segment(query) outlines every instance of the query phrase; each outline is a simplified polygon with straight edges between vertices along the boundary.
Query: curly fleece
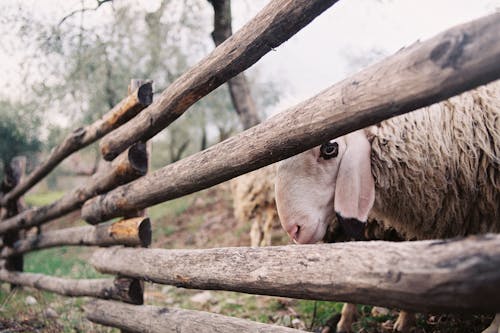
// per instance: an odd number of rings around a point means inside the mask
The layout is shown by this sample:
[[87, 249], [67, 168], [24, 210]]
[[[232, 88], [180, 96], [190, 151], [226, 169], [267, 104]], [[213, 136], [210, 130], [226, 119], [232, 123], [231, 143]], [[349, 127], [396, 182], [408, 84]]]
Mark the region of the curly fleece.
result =
[[419, 239], [461, 236], [468, 234], [500, 231], [500, 80], [434, 105], [386, 121], [366, 129], [368, 137], [372, 143], [371, 165], [376, 185], [376, 195], [374, 207], [371, 215], [382, 220], [389, 226], [393, 227], [409, 239]]

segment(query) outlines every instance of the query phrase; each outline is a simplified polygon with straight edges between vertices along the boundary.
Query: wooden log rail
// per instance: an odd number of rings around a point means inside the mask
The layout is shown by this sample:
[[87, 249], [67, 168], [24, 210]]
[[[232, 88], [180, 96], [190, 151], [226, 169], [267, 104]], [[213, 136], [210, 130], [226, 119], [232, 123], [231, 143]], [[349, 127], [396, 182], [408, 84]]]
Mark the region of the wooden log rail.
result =
[[153, 282], [186, 288], [235, 291], [254, 294], [377, 305], [420, 312], [500, 312], [500, 235], [489, 235], [461, 239], [408, 242], [388, 242], [380, 241], [288, 246], [220, 248], [200, 250], [133, 249], [121, 248], [100, 249], [94, 253], [91, 262], [99, 272], [146, 279]]
[[106, 160], [111, 160], [122, 151], [135, 142], [144, 141], [152, 137], [180, 116], [192, 105], [201, 98], [217, 88], [229, 79], [248, 68], [269, 52], [291, 37], [324, 11], [334, 4], [338, 0], [303, 0], [299, 1], [283, 0], [273, 0], [269, 4], [240, 30], [215, 49], [211, 54], [194, 66], [170, 85], [159, 97], [155, 102], [134, 119], [104, 138], [100, 144], [102, 154]]
[[304, 332], [294, 329], [273, 325], [254, 322], [247, 320], [199, 311], [168, 308], [153, 306], [135, 306], [118, 302], [97, 300], [88, 303], [85, 307], [87, 318], [91, 321], [100, 324], [119, 328], [128, 332], [169, 333], [176, 333], [180, 332], [185, 333], [221, 333], [219, 332], [230, 333], [254, 332], [263, 333], [295, 333]]
[[112, 299], [134, 304], [143, 304], [143, 284], [134, 279], [126, 278], [110, 279], [69, 279], [50, 276], [34, 273], [11, 272], [0, 268], [0, 280], [55, 293], [65, 296], [78, 297], [86, 296], [107, 299]]
[[69, 228], [45, 232], [39, 235], [35, 235], [19, 240], [9, 247], [4, 247], [1, 252], [0, 258], [5, 258], [36, 250], [59, 246], [79, 246], [83, 245], [90, 246], [111, 246], [115, 245], [138, 246], [146, 247], [150, 245], [152, 236], [151, 229], [151, 223], [148, 217], [139, 217], [119, 221], [111, 223], [100, 224], [96, 226], [85, 226]]
[[141, 143], [135, 144], [113, 161], [110, 166], [101, 172], [94, 175], [90, 180], [52, 204], [27, 210], [11, 218], [5, 220], [0, 223], [0, 234], [10, 231], [40, 225], [54, 219], [62, 216], [81, 207], [84, 202], [90, 198], [100, 193], [103, 193], [119, 185], [147, 174], [147, 154], [145, 144]]
[[71, 133], [56, 147], [52, 151], [46, 160], [28, 175], [25, 179], [6, 195], [1, 198], [0, 205], [5, 206], [8, 202], [16, 199], [27, 191], [47, 175], [51, 171], [63, 160], [74, 152], [94, 142], [135, 116], [142, 110], [152, 102], [152, 82], [146, 82], [141, 84], [137, 88], [97, 121], [85, 127], [76, 129]]
[[[454, 27], [426, 41], [417, 43], [374, 65], [336, 84], [312, 98], [258, 125], [206, 150], [158, 170], [143, 178], [86, 202], [82, 209], [82, 217], [87, 221], [93, 223], [120, 216], [125, 212], [146, 207], [204, 189], [232, 178], [305, 151], [328, 140], [376, 123], [388, 118], [426, 106], [499, 78], [500, 74], [500, 12]], [[148, 109], [132, 121], [115, 132], [127, 139], [127, 132], [141, 133], [143, 119], [151, 114]], [[156, 133], [165, 122], [155, 122], [157, 115], [147, 119], [149, 135]], [[151, 106], [157, 109], [163, 103], [161, 98], [159, 103]], [[133, 140], [145, 137], [132, 135]], [[231, 37], [227, 42], [239, 39]], [[220, 46], [233, 44], [226, 42]]]

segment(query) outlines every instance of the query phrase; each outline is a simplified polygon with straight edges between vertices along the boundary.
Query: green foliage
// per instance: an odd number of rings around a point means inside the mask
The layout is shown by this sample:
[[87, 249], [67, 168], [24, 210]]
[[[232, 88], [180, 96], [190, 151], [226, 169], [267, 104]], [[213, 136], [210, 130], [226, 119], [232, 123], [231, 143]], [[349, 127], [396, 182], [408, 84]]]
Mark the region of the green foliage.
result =
[[41, 143], [38, 137], [38, 128], [40, 120], [36, 115], [36, 112], [31, 105], [11, 102], [7, 100], [0, 100], [0, 163], [3, 167], [9, 163], [12, 158], [18, 155], [25, 155], [34, 160], [34, 153], [38, 151], [41, 147]]
[[46, 205], [50, 204], [59, 199], [64, 195], [64, 192], [60, 191], [52, 191], [48, 192], [45, 192], [29, 193], [25, 196], [25, 200], [27, 204], [31, 207], [37, 207]]

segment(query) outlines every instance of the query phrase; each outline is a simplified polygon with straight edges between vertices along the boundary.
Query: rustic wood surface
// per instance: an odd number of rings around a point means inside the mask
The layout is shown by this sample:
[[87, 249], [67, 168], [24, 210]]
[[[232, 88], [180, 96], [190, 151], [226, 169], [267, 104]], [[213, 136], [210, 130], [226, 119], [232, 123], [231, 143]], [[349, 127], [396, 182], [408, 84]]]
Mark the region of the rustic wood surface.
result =
[[1, 198], [0, 203], [3, 206], [22, 195], [42, 179], [58, 165], [63, 160], [74, 152], [94, 142], [133, 117], [152, 102], [152, 82], [145, 82], [135, 89], [132, 94], [127, 96], [112, 109], [102, 117], [94, 123], [83, 128], [78, 128], [71, 133], [56, 147], [52, 151], [49, 156], [18, 185], [6, 195]]
[[9, 246], [4, 247], [1, 252], [0, 257], [5, 258], [36, 250], [59, 246], [77, 246], [81, 245], [90, 246], [111, 246], [115, 245], [138, 246], [146, 247], [150, 245], [151, 241], [151, 223], [148, 217], [138, 217], [110, 223], [102, 224], [95, 226], [85, 226], [62, 229], [44, 232], [38, 235], [34, 235], [17, 241]]
[[243, 27], [206, 57], [171, 84], [148, 108], [131, 121], [102, 139], [100, 145], [102, 154], [106, 160], [111, 160], [130, 145], [141, 140], [146, 140], [152, 137], [167, 126], [185, 112], [189, 107], [232, 77], [253, 65], [264, 55], [288, 39], [338, 0], [309, 0], [305, 1], [285, 0], [273, 0], [265, 8]]
[[462, 239], [409, 242], [387, 242], [381, 241], [251, 248], [247, 247], [192, 250], [140, 249], [112, 248], [95, 251], [90, 263], [100, 272], [146, 279], [153, 282], [187, 288], [235, 291], [256, 294], [319, 300], [340, 301], [362, 304], [369, 304], [422, 312], [500, 312], [500, 236], [493, 234]]
[[[252, 97], [249, 84], [244, 73], [242, 72], [227, 81], [232, 103], [243, 127], [243, 129], [247, 129], [260, 123], [260, 120], [255, 102]], [[221, 44], [232, 35], [232, 25], [231, 4], [231, 0], [209, 0], [214, 9], [214, 29], [211, 35], [216, 47]]]
[[8, 231], [40, 225], [54, 219], [62, 216], [81, 207], [84, 202], [97, 194], [102, 193], [146, 174], [147, 170], [147, 154], [145, 144], [141, 143], [135, 144], [117, 158], [105, 169], [98, 173], [93, 175], [88, 181], [53, 203], [42, 207], [38, 207], [27, 210], [11, 218], [5, 220], [0, 223], [0, 235]]
[[[25, 175], [27, 160], [26, 156], [15, 156], [6, 167], [4, 173], [4, 178], [0, 186], [0, 193], [7, 193], [20, 183]], [[0, 223], [2, 223], [4, 219], [14, 216], [26, 209], [23, 197], [15, 200], [11, 201], [4, 207], [0, 207]], [[3, 266], [6, 270], [13, 271], [23, 271], [24, 259], [22, 255], [17, 254], [5, 259]], [[2, 237], [2, 245], [6, 248], [10, 247], [22, 238], [22, 232], [18, 230], [14, 230], [4, 234]], [[11, 283], [11, 290], [17, 287], [16, 283]]]
[[[232, 178], [307, 150], [328, 140], [386, 119], [439, 101], [500, 77], [500, 12], [450, 29], [429, 40], [415, 44], [331, 87], [314, 97], [260, 124], [208, 149], [158, 170], [143, 178], [88, 201], [82, 209], [82, 216], [88, 221], [100, 221], [120, 216], [126, 211], [146, 207], [204, 189]], [[140, 117], [146, 117], [149, 113], [142, 113]]]
[[133, 279], [128, 278], [110, 279], [69, 279], [56, 277], [33, 273], [10, 272], [0, 268], [0, 280], [6, 282], [14, 283], [20, 285], [56, 293], [61, 295], [75, 297], [86, 296], [107, 299], [113, 299], [134, 304], [143, 304], [142, 290], [142, 284]]
[[136, 306], [110, 301], [95, 300], [88, 303], [85, 307], [85, 311], [88, 319], [99, 324], [125, 329], [130, 332], [167, 333], [240, 333], [248, 332], [259, 333], [298, 333], [303, 331], [285, 327], [254, 322], [248, 320], [225, 316], [206, 312], [153, 306]]

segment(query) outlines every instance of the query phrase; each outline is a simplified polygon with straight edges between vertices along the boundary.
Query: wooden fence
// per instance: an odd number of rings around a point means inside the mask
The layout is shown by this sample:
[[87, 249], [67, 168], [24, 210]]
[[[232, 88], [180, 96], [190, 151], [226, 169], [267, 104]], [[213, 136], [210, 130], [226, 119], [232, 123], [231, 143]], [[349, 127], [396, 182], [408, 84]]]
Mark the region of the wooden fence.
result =
[[[237, 291], [246, 293], [382, 305], [417, 311], [463, 312], [468, 311], [500, 311], [500, 234], [445, 241], [405, 242], [367, 242], [258, 248], [225, 248], [205, 250], [145, 249], [151, 242], [151, 224], [143, 209], [208, 187], [307, 150], [327, 140], [439, 101], [493, 80], [500, 78], [500, 12], [450, 29], [426, 41], [417, 43], [325, 90], [316, 96], [260, 124], [205, 150], [147, 175], [148, 155], [145, 142], [166, 127], [198, 100], [257, 61], [268, 52], [282, 43], [337, 1], [331, 0], [288, 1], [274, 0], [240, 30], [173, 83], [153, 103], [151, 82], [133, 81], [130, 94], [98, 121], [89, 126], [75, 130], [28, 177], [22, 177], [25, 162], [14, 161], [2, 185], [0, 234], [2, 241], [0, 280], [16, 285], [28, 286], [68, 296], [88, 296], [109, 301], [95, 300], [86, 305], [87, 316], [91, 321], [133, 332], [200, 332], [229, 331], [292, 332], [296, 330], [203, 312], [143, 306], [143, 280], [186, 288]], [[101, 138], [100, 147], [105, 160], [114, 160], [84, 185], [70, 192], [50, 205], [23, 210], [22, 196], [69, 155]], [[117, 275], [114, 279], [73, 280], [22, 272], [22, 255], [30, 251], [62, 245], [123, 246], [98, 249], [90, 261], [98, 271]], [[46, 223], [80, 208], [82, 217], [91, 225], [47, 232], [25, 238], [20, 237], [21, 230]], [[114, 217], [123, 217], [120, 221], [103, 223]]]

